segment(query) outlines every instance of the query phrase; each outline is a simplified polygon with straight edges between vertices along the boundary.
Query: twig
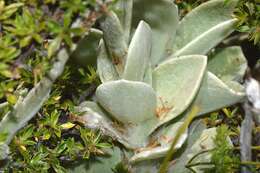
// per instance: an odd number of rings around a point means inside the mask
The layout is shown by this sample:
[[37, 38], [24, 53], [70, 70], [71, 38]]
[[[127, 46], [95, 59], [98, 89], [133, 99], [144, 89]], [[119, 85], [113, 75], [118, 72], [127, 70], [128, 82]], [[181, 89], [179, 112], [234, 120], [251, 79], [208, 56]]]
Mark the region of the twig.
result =
[[[241, 161], [243, 162], [247, 161], [251, 161], [252, 159], [252, 153], [251, 149], [252, 141], [252, 132], [253, 120], [253, 116], [249, 105], [248, 102], [244, 103], [245, 117], [245, 118], [242, 123], [241, 127], [240, 140], [240, 144], [241, 150], [240, 148], [241, 156]], [[251, 171], [247, 168], [249, 167], [242, 166], [242, 168], [241, 173], [251, 173]]]

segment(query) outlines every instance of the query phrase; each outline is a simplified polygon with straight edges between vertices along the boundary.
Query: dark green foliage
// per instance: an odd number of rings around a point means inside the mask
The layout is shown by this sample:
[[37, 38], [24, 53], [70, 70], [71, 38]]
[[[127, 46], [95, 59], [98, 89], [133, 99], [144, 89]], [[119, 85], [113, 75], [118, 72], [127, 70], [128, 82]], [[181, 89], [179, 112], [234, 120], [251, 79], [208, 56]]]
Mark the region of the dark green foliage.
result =
[[260, 1], [258, 0], [240, 0], [237, 8], [235, 12], [235, 15], [236, 17], [239, 21], [237, 28], [239, 32], [245, 32], [249, 33], [249, 37], [254, 43], [255, 44], [259, 44], [260, 42]]
[[[71, 103], [64, 103], [63, 105], [55, 103], [48, 102], [41, 112], [40, 112], [38, 117], [17, 134], [11, 144], [11, 159], [6, 168], [6, 170], [17, 172], [17, 171], [34, 172], [47, 172], [51, 170], [55, 170], [55, 172], [64, 171], [63, 164], [72, 162], [79, 159], [88, 159], [92, 155], [100, 155], [104, 154], [102, 150], [104, 148], [111, 147], [110, 144], [101, 140], [101, 133], [82, 128], [75, 118], [79, 116], [72, 111], [68, 112], [71, 105]], [[49, 101], [58, 97], [54, 95]], [[59, 112], [56, 107], [56, 106], [59, 106]], [[72, 115], [65, 115], [68, 113]]]
[[220, 173], [227, 172], [232, 173], [237, 171], [239, 167], [239, 157], [235, 155], [233, 149], [232, 151], [231, 141], [227, 141], [229, 134], [230, 136], [230, 132], [227, 126], [226, 125], [222, 125], [217, 128], [217, 134], [214, 140], [216, 147], [212, 152], [212, 154], [211, 161], [214, 166], [210, 169], [205, 172], [214, 173]]
[[35, 42], [40, 43], [44, 40], [43, 39], [40, 34], [40, 33], [44, 28], [46, 23], [42, 22], [43, 14], [40, 10], [35, 10], [34, 14], [31, 13], [28, 8], [24, 7], [22, 11], [22, 14], [16, 15], [15, 19], [7, 21], [5, 21], [4, 29], [9, 32], [13, 35], [17, 37], [19, 40], [19, 46], [22, 48], [27, 46], [33, 41], [37, 41]]

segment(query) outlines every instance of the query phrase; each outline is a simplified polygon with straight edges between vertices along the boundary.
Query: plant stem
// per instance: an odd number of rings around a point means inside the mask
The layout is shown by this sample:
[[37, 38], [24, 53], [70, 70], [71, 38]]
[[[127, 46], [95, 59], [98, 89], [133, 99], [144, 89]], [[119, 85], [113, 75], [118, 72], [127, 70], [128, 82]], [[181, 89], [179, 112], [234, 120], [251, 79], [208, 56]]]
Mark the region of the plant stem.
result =
[[167, 154], [159, 170], [159, 173], [166, 173], [169, 165], [170, 160], [172, 156], [176, 151], [175, 146], [177, 143], [182, 134], [184, 133], [193, 119], [197, 114], [199, 111], [199, 107], [195, 106], [193, 108], [192, 106], [191, 112], [190, 112], [188, 117], [185, 120], [182, 126], [178, 129], [176, 137], [175, 137], [171, 146], [168, 153]]

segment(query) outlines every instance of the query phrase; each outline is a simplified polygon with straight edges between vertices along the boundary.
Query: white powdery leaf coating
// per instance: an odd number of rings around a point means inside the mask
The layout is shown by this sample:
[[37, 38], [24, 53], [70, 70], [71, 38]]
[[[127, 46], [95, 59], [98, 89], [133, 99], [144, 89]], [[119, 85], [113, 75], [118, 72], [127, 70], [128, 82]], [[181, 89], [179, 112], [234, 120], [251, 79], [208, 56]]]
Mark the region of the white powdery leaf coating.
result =
[[68, 53], [66, 49], [62, 49], [58, 52], [57, 57], [57, 62], [54, 63], [52, 68], [49, 73], [49, 77], [50, 77], [52, 81], [54, 81], [60, 76], [64, 69], [65, 64], [67, 61], [69, 57]]
[[223, 0], [213, 0], [202, 4], [193, 10], [184, 17], [180, 22], [176, 33], [176, 37], [174, 41], [173, 52], [175, 56], [193, 54], [205, 54], [212, 48], [220, 42], [234, 30], [234, 25], [236, 21], [232, 19], [231, 13], [232, 14], [238, 0], [231, 0], [228, 4], [224, 4]]
[[119, 0], [121, 1], [117, 1], [114, 7], [117, 14], [120, 20], [122, 27], [124, 31], [124, 32], [126, 43], [128, 43], [130, 35], [131, 26], [132, 20], [132, 14], [133, 4], [133, 0]]
[[128, 140], [132, 147], [133, 148], [144, 147], [147, 143], [150, 132], [157, 122], [157, 118], [155, 114], [156, 104], [156, 94], [151, 86], [145, 83], [141, 82], [122, 80], [115, 81], [107, 82], [98, 87], [96, 91], [96, 96], [99, 103], [106, 111], [110, 113], [111, 117], [124, 124], [124, 129], [125, 131], [124, 135]]
[[153, 87], [157, 94], [157, 111], [159, 119], [158, 126], [162, 124], [171, 120], [179, 115], [189, 107], [193, 100], [196, 94], [200, 87], [201, 82], [203, 78], [207, 63], [207, 57], [202, 55], [189, 55], [171, 59], [159, 65], [153, 72]]
[[240, 86], [237, 82], [236, 84], [239, 85], [237, 86], [233, 84], [228, 85], [226, 84], [218, 78], [212, 73], [208, 71], [205, 75], [201, 85], [200, 89], [197, 94], [197, 96], [193, 104], [194, 105], [198, 106], [200, 109], [199, 115], [205, 114], [216, 110], [225, 107], [238, 103], [243, 101], [245, 97], [245, 94], [238, 86]]
[[141, 82], [130, 81], [124, 80], [119, 80], [115, 81], [107, 82], [98, 87], [96, 91], [97, 101], [110, 113], [111, 113], [114, 118], [124, 123], [134, 123], [134, 124], [143, 122], [150, 119], [154, 119], [155, 117], [156, 99], [156, 95], [152, 87], [145, 83]]
[[191, 41], [183, 47], [175, 52], [173, 57], [177, 57], [183, 55], [200, 54], [205, 55], [214, 47], [218, 44], [225, 38], [229, 35], [234, 31], [235, 25], [237, 22], [237, 20], [236, 19], [232, 19], [224, 22], [214, 27], [202, 34], [198, 36], [198, 37]]
[[116, 69], [120, 77], [122, 75], [124, 68], [125, 60], [125, 56], [127, 53], [127, 45], [126, 43], [124, 34], [123, 29], [117, 16], [114, 12], [108, 12], [100, 21], [100, 26], [103, 32], [105, 42], [110, 56], [111, 56], [112, 60], [117, 62], [115, 66]]
[[247, 68], [247, 62], [242, 50], [241, 47], [237, 46], [231, 46], [233, 47], [222, 48], [224, 49], [216, 50], [218, 51], [212, 55], [214, 56], [209, 57], [209, 59], [207, 67], [208, 70], [213, 73], [219, 78], [223, 81], [242, 81], [242, 79], [244, 75]]
[[175, 35], [179, 20], [178, 12], [178, 8], [174, 3], [169, 0], [134, 0], [133, 11], [133, 28], [136, 28], [140, 20], [144, 20], [146, 22], [151, 26], [152, 30], [152, 44], [151, 63], [152, 67], [154, 67], [172, 53], [171, 49], [172, 49], [173, 40]]
[[140, 21], [140, 22], [131, 41], [129, 48], [127, 57], [124, 71], [123, 78], [127, 80], [139, 81], [143, 81], [144, 75], [145, 77], [145, 72], [148, 66], [150, 59], [152, 43], [152, 33], [151, 29], [149, 25], [143, 21]]
[[99, 52], [97, 60], [97, 68], [98, 74], [102, 83], [104, 83], [110, 81], [117, 80], [119, 77], [117, 72], [114, 66], [114, 65], [109, 57], [108, 53], [107, 51], [103, 40], [101, 40], [99, 46]]
[[[170, 124], [166, 126], [164, 126], [158, 129], [155, 133], [151, 135], [151, 141], [158, 141], [161, 146], [170, 145], [168, 144], [172, 143], [173, 139], [176, 137], [178, 129], [183, 125], [183, 122], [175, 122], [177, 123]], [[181, 142], [182, 141], [180, 138], [180, 144], [182, 144], [185, 141]], [[175, 146], [179, 145], [179, 142], [178, 144]], [[187, 132], [188, 131], [184, 132], [187, 133]], [[181, 138], [183, 137], [182, 135]]]
[[[205, 129], [200, 136], [193, 145], [192, 145], [187, 154], [187, 160], [189, 160], [195, 155], [202, 151], [214, 149], [215, 148], [215, 144], [214, 140], [215, 136], [216, 138], [217, 132], [216, 128], [208, 128], [210, 129]], [[206, 162], [210, 161], [211, 159], [212, 154], [211, 152], [207, 152], [198, 156], [194, 159], [193, 163]], [[194, 167], [195, 171], [199, 173], [203, 173], [203, 170], [199, 168], [208, 168], [212, 166], [208, 166], [204, 165], [205, 166], [198, 167], [200, 166]], [[227, 140], [231, 147], [232, 147], [232, 143], [230, 139], [230, 138], [225, 139]]]

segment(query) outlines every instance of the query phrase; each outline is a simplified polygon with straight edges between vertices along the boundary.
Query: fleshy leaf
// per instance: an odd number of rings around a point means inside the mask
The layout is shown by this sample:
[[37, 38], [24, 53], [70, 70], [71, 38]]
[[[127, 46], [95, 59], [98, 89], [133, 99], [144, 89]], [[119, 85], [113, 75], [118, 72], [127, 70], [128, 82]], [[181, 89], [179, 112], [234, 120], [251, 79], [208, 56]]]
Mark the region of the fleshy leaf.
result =
[[[188, 148], [187, 146], [187, 151], [185, 151], [182, 155], [181, 161], [177, 162], [176, 168], [174, 164], [170, 169], [171, 173], [173, 171], [177, 173], [187, 173], [191, 172], [187, 169], [185, 169], [185, 166], [190, 159], [196, 154], [204, 150], [209, 150], [214, 148], [215, 146], [214, 142], [214, 138], [216, 135], [216, 128], [209, 128], [211, 129], [206, 129], [201, 133], [199, 130], [199, 133], [194, 136], [198, 137], [195, 139], [193, 138], [191, 142], [192, 142], [192, 145], [188, 145], [191, 146]], [[211, 160], [211, 155], [209, 152], [205, 152], [207, 153], [202, 154], [194, 160], [195, 163], [200, 162], [207, 162]], [[203, 171], [201, 171], [195, 167], [194, 168], [195, 170], [201, 173]], [[199, 137], [198, 134], [202, 134]]]
[[145, 72], [144, 79], [143, 81], [151, 86], [152, 86], [152, 76], [153, 70], [151, 64], [152, 63], [149, 63]]
[[244, 75], [247, 68], [247, 62], [241, 49], [239, 46], [232, 46], [234, 47], [230, 47], [222, 49], [221, 50], [216, 52], [209, 60], [207, 68], [210, 72], [214, 73], [217, 77], [224, 81], [230, 81], [234, 80], [237, 81], [241, 81]]
[[121, 143], [127, 148], [131, 148], [125, 137], [114, 127], [113, 126], [113, 122], [95, 102], [83, 102], [81, 105], [75, 108], [76, 111], [82, 113], [82, 115], [78, 118], [80, 119], [82, 124], [86, 127], [94, 130], [98, 130], [102, 131], [103, 134], [111, 137]]
[[223, 0], [211, 0], [213, 1], [206, 2], [201, 5], [193, 10], [184, 17], [181, 21], [177, 30], [176, 37], [173, 48], [174, 56], [186, 55], [195, 54], [206, 54], [209, 50], [215, 46], [220, 42], [232, 32], [233, 32], [236, 21], [231, 15], [238, 0], [233, 0], [226, 4], [225, 4]]
[[132, 164], [138, 162], [149, 160], [152, 160], [160, 158], [165, 156], [166, 154], [169, 150], [171, 146], [169, 145], [164, 145], [166, 146], [161, 146], [149, 149], [136, 154], [132, 157], [131, 157], [130, 161]]
[[148, 24], [143, 21], [141, 21], [138, 26], [133, 37], [131, 42], [129, 48], [124, 71], [123, 78], [127, 80], [139, 81], [143, 81], [144, 76], [146, 70], [149, 63], [151, 51], [152, 43], [152, 34], [151, 29]]
[[[230, 86], [235, 86], [233, 85], [227, 85], [213, 74], [209, 71], [205, 76], [202, 82], [201, 87], [199, 91], [195, 101], [194, 102], [195, 105], [199, 106], [201, 111], [200, 111], [199, 115], [200, 115], [214, 111], [218, 109], [232, 105], [242, 101], [245, 97], [245, 93], [240, 91], [242, 89], [236, 90], [239, 88], [237, 87], [230, 88]], [[237, 85], [239, 85], [238, 82]]]
[[152, 87], [142, 82], [138, 82], [123, 80], [119, 80], [117, 81], [108, 82], [103, 84], [98, 87], [96, 93], [97, 99], [100, 104], [104, 109], [110, 113], [112, 117], [124, 124], [125, 129], [127, 129], [125, 136], [127, 136], [133, 147], [143, 146], [146, 144], [150, 131], [154, 126], [156, 124], [157, 118], [155, 115], [156, 103], [156, 95]]
[[139, 123], [151, 118], [154, 114], [156, 106], [156, 95], [152, 88], [148, 85], [144, 83], [140, 82], [135, 82], [124, 80], [114, 81], [105, 83], [101, 85], [97, 88], [96, 94], [98, 102], [110, 113], [111, 113], [114, 118], [124, 123]]
[[115, 65], [116, 69], [119, 74], [120, 77], [122, 73], [123, 73], [125, 61], [125, 57], [127, 53], [127, 45], [126, 43], [124, 34], [123, 29], [118, 18], [114, 12], [108, 12], [104, 17], [100, 19], [100, 26], [103, 32], [105, 44], [106, 44], [110, 57], [111, 55], [112, 61]]
[[[182, 153], [181, 156], [174, 159], [175, 163], [171, 165], [170, 170], [169, 172], [184, 173], [189, 172], [189, 170], [185, 171], [185, 166], [188, 160], [187, 155], [189, 152], [189, 150], [200, 136], [202, 132], [206, 127], [202, 122], [201, 120], [197, 120], [199, 121], [194, 121], [189, 129], [189, 135], [187, 139], [187, 145], [184, 145], [179, 151]], [[145, 159], [139, 162], [134, 160], [135, 158], [137, 159], [135, 156], [131, 158], [132, 163], [134, 172], [142, 172], [157, 173], [161, 164], [162, 160], [161, 160], [165, 155], [166, 154], [161, 154], [158, 152], [153, 156], [161, 156], [161, 158], [150, 160], [145, 160]], [[142, 159], [141, 156], [139, 159]], [[161, 151], [163, 151], [162, 148]]]
[[[177, 133], [178, 128], [184, 123], [180, 122], [179, 123], [173, 124], [168, 127], [164, 129], [158, 134], [155, 136], [157, 136], [157, 140], [160, 144], [160, 146], [152, 148], [149, 148], [149, 147], [143, 151], [140, 152], [135, 154], [130, 160], [130, 162], [134, 163], [147, 160], [151, 160], [160, 158], [165, 156], [169, 150], [171, 146], [172, 141], [175, 137]], [[175, 148], [178, 149], [183, 145], [187, 138], [188, 134], [186, 134], [189, 132], [187, 132], [183, 134], [182, 134], [181, 138], [178, 141]]]
[[[156, 137], [157, 137], [157, 141], [163, 146], [163, 145], [167, 145], [172, 143], [173, 138], [175, 138], [178, 128], [180, 128], [183, 123], [184, 122], [176, 122], [178, 123], [171, 124], [166, 127], [162, 127], [161, 130], [162, 131], [157, 132]], [[183, 144], [185, 140], [181, 140], [176, 146], [178, 147], [176, 148], [180, 148], [182, 144]], [[183, 138], [181, 139], [185, 139], [187, 136], [188, 135], [183, 135]]]
[[180, 58], [176, 59], [171, 59], [161, 64], [154, 70], [153, 75], [153, 87], [157, 93], [157, 115], [160, 120], [158, 125], [160, 125], [171, 120], [179, 115], [184, 111], [185, 111], [190, 104], [193, 100], [200, 86], [206, 67], [207, 61], [207, 57], [202, 55], [191, 55], [189, 56], [184, 56]]
[[118, 16], [124, 31], [124, 32], [126, 43], [128, 43], [130, 34], [131, 24], [132, 20], [132, 16], [133, 0], [119, 0], [121, 1], [117, 1], [117, 3], [115, 7], [116, 9], [115, 13], [116, 12]]
[[189, 130], [189, 134], [187, 140], [187, 145], [182, 148], [183, 150], [181, 151], [183, 151], [180, 156], [176, 158], [176, 163], [170, 166], [169, 171], [169, 172], [180, 173], [190, 173], [190, 172], [185, 166], [189, 160], [188, 154], [190, 154], [190, 149], [199, 138], [204, 130], [206, 129], [206, 125], [201, 121], [203, 120], [197, 120], [192, 123], [190, 128]]
[[152, 30], [153, 39], [152, 40], [152, 50], [151, 57], [152, 67], [153, 67], [173, 52], [171, 52], [173, 41], [178, 24], [178, 11], [177, 7], [174, 3], [167, 0], [134, 0], [133, 11], [133, 27], [136, 28], [140, 20], [144, 20], [146, 22], [151, 26]]
[[99, 50], [99, 54], [97, 60], [97, 68], [100, 79], [102, 82], [103, 83], [108, 82], [106, 81], [110, 81], [117, 80], [119, 78], [118, 74], [114, 66], [114, 65], [109, 57], [103, 40], [100, 41]]

